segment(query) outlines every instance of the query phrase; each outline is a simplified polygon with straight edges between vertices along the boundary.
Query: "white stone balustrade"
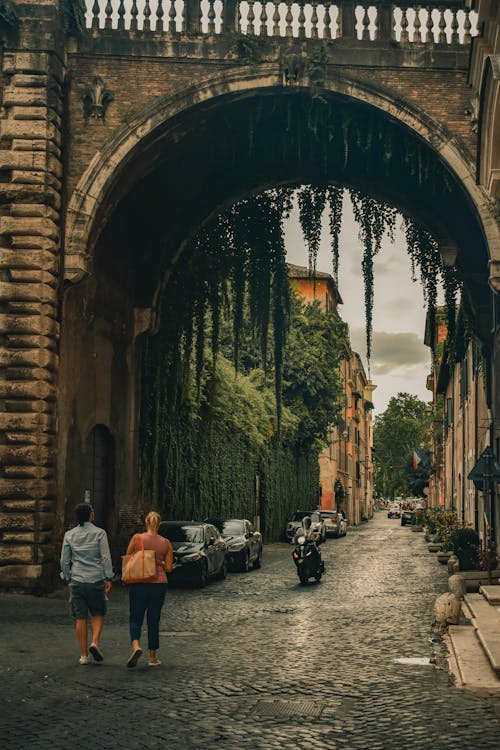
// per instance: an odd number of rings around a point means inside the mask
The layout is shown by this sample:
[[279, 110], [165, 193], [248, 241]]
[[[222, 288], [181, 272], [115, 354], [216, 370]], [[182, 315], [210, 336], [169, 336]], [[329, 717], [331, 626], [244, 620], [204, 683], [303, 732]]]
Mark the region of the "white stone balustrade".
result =
[[315, 2], [284, 2], [277, 0], [266, 2], [227, 0], [87, 0], [87, 25], [95, 34], [114, 30], [147, 33], [165, 33], [176, 36], [191, 35], [218, 35], [236, 31], [257, 36], [332, 39], [344, 37], [368, 42], [387, 41], [415, 44], [467, 45], [477, 33], [477, 14], [465, 7], [465, 2], [429, 2], [425, 3], [405, 2], [354, 2], [347, 0], [339, 2]]

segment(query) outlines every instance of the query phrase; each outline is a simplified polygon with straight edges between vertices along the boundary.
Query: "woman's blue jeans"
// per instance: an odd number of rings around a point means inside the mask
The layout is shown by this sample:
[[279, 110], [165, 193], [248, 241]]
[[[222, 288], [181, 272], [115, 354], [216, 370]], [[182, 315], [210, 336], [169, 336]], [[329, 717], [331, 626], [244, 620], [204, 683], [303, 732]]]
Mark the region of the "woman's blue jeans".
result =
[[130, 623], [130, 637], [131, 641], [140, 639], [145, 614], [147, 615], [148, 645], [148, 650], [157, 650], [159, 647], [159, 625], [161, 613], [165, 598], [167, 586], [165, 583], [138, 583], [129, 585]]

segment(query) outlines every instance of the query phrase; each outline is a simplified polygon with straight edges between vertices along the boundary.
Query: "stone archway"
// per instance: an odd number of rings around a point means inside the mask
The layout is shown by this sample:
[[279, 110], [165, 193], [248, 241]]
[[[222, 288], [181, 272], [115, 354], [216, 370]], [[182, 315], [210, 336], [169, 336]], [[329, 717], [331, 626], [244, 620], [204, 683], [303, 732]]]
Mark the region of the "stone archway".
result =
[[[269, 64], [261, 66], [257, 73], [243, 69], [210, 78], [204, 82], [159, 99], [137, 112], [105, 146], [97, 152], [82, 176], [68, 203], [64, 246], [65, 278], [69, 281], [78, 281], [89, 273], [96, 240], [105, 223], [105, 208], [113, 207], [124, 193], [117, 192], [117, 186], [145, 144], [160, 138], [163, 129], [168, 122], [197, 107], [204, 105], [217, 106], [217, 102], [224, 99], [236, 101], [265, 92], [283, 91], [279, 66]], [[422, 139], [442, 161], [469, 197], [485, 238], [489, 257], [492, 287], [499, 286], [496, 276], [500, 255], [500, 231], [490, 203], [482, 189], [475, 182], [474, 165], [459, 142], [441, 125], [411, 105], [393, 99], [378, 88], [342, 77], [338, 78], [330, 74], [325, 83], [325, 94], [340, 95], [372, 107], [404, 126], [418, 139]]]

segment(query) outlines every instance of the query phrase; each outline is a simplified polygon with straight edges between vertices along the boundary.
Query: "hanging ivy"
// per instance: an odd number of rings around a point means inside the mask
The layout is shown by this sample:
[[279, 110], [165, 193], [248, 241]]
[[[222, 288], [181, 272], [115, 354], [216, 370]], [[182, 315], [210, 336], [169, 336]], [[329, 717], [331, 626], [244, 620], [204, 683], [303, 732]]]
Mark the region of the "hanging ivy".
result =
[[9, 29], [16, 29], [19, 25], [19, 19], [17, 9], [12, 0], [0, 0], [0, 22], [5, 25]]
[[308, 251], [308, 260], [310, 269], [314, 275], [316, 268], [317, 258], [321, 236], [322, 228], [322, 223], [321, 221], [326, 202], [327, 192], [325, 188], [309, 186], [304, 186], [298, 193], [299, 218]]
[[366, 353], [368, 364], [370, 370], [374, 293], [373, 260], [380, 250], [383, 236], [386, 231], [392, 238], [394, 230], [397, 213], [395, 209], [370, 197], [353, 190], [349, 190], [354, 215], [359, 227], [359, 236], [363, 246], [363, 254], [362, 267], [364, 286], [365, 314], [366, 346]]
[[327, 200], [329, 208], [329, 225], [332, 256], [332, 274], [335, 281], [338, 285], [339, 255], [339, 240], [342, 221], [343, 199], [343, 189], [330, 186], [327, 190]]
[[60, 5], [60, 11], [63, 28], [67, 33], [76, 36], [80, 36], [86, 32], [86, 21], [85, 17], [86, 13], [86, 5], [85, 0], [61, 0]]

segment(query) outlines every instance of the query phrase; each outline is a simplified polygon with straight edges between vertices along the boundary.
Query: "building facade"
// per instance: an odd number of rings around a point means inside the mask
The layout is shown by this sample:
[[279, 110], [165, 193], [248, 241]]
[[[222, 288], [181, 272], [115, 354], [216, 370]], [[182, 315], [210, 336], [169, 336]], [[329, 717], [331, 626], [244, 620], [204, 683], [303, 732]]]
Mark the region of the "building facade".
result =
[[[373, 516], [373, 459], [372, 454], [373, 436], [372, 413], [373, 408], [372, 395], [376, 387], [367, 377], [360, 356], [351, 349], [348, 335], [344, 343], [345, 355], [342, 361], [340, 374], [344, 387], [344, 402], [341, 426], [330, 425], [328, 443], [319, 456], [321, 497], [321, 507], [326, 510], [343, 510], [351, 524], [358, 524]], [[292, 286], [301, 298], [309, 304], [318, 300], [323, 311], [338, 313], [337, 306], [343, 302], [332, 275], [316, 271], [316, 277], [312, 279], [307, 267], [289, 265], [289, 276]]]

